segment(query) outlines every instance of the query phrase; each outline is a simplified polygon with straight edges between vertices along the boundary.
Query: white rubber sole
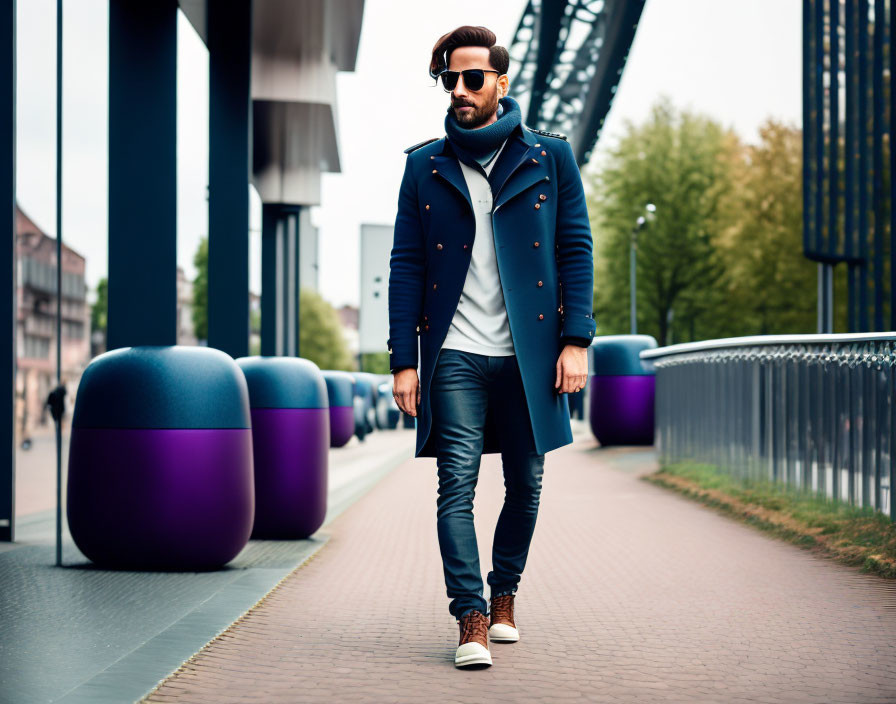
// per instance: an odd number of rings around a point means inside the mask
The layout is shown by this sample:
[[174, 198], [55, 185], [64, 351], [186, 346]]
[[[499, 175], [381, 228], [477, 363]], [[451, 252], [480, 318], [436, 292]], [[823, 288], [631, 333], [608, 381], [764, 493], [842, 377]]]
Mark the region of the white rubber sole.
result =
[[455, 657], [455, 665], [458, 667], [481, 664], [492, 665], [492, 660], [490, 651], [479, 643], [475, 642], [469, 642], [458, 646]]
[[518, 629], [508, 624], [496, 623], [491, 626], [488, 633], [490, 641], [497, 642], [515, 642], [519, 641], [519, 634]]

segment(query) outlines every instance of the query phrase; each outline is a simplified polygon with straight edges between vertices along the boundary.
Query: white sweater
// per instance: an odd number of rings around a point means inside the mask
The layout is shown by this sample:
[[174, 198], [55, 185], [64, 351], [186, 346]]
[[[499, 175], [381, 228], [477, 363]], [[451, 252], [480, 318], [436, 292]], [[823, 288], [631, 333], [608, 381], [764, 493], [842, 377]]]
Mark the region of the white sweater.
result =
[[[475, 222], [475, 234], [470, 262], [461, 296], [442, 347], [462, 350], [489, 356], [506, 356], [515, 354], [510, 332], [496, 258], [491, 215], [492, 209], [492, 195], [490, 183], [479, 171], [459, 161], [465, 178], [474, 208]], [[484, 169], [489, 174], [505, 145], [506, 139], [499, 149], [498, 153]]]

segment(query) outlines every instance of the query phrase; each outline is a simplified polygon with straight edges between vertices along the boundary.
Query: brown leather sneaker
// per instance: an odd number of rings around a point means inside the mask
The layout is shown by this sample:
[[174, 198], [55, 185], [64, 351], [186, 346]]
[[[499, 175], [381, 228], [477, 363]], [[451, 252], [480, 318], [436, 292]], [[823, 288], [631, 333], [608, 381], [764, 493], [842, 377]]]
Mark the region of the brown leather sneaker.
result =
[[491, 655], [488, 646], [488, 618], [482, 613], [475, 609], [465, 614], [457, 621], [460, 632], [460, 638], [455, 657], [455, 666], [460, 667], [471, 665], [492, 665]]
[[490, 598], [490, 626], [488, 632], [490, 640], [496, 642], [515, 642], [519, 640], [519, 633], [514, 621], [514, 593], [494, 597]]

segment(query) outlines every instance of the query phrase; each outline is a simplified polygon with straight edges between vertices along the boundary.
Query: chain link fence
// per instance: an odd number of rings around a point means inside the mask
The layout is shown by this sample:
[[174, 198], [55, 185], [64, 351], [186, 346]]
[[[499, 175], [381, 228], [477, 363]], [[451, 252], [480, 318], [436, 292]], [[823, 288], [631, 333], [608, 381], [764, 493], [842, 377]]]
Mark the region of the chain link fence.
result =
[[655, 443], [661, 465], [684, 461], [710, 464], [742, 480], [768, 480], [858, 506], [871, 507], [896, 519], [891, 490], [895, 476], [893, 448], [896, 443], [896, 419], [893, 400], [896, 334], [758, 336], [673, 345], [640, 352], [645, 364], [652, 364], [656, 375], [656, 420]]

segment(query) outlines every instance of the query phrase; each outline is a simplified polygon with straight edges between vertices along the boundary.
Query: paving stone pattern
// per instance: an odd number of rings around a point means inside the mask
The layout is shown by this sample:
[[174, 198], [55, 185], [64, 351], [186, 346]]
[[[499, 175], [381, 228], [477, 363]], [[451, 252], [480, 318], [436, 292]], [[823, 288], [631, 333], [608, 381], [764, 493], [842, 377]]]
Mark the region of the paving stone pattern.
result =
[[[896, 584], [817, 557], [637, 477], [653, 468], [653, 454], [641, 448], [600, 449], [587, 435], [579, 434], [575, 443], [547, 454], [541, 507], [528, 562], [517, 597], [516, 618], [522, 639], [516, 644], [491, 644], [493, 667], [461, 671], [452, 664], [458, 629], [448, 610], [435, 526], [435, 459], [408, 459], [327, 528], [331, 539], [314, 558], [278, 586], [265, 600], [146, 698], [152, 702], [615, 702], [895, 702], [896, 694]], [[483, 577], [489, 570], [492, 532], [504, 496], [499, 455], [484, 456], [474, 505]]]

